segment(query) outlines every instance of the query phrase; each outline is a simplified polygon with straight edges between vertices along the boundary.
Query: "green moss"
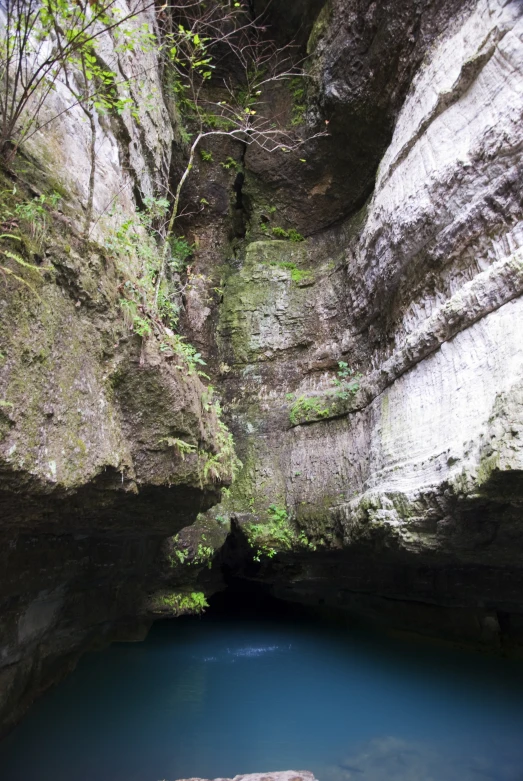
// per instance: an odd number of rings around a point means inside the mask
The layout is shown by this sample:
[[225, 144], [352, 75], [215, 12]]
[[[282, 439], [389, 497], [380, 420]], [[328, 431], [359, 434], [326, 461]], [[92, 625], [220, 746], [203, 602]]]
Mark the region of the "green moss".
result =
[[269, 280], [259, 280], [258, 265], [252, 255], [248, 253], [246, 261], [240, 271], [233, 269], [228, 269], [224, 277], [224, 292], [223, 303], [220, 309], [220, 320], [218, 326], [218, 337], [226, 353], [232, 350], [232, 356], [227, 355], [227, 363], [248, 363], [251, 357], [251, 344], [250, 321], [251, 313], [263, 310], [268, 304], [270, 300], [270, 285]]
[[294, 262], [290, 261], [270, 261], [271, 266], [290, 271], [290, 276], [292, 281], [298, 284], [306, 282], [310, 284], [313, 284], [315, 280], [311, 271], [298, 268]]
[[220, 513], [243, 512], [247, 511], [251, 512], [255, 512], [255, 506], [258, 502], [256, 494], [257, 474], [257, 468], [260, 450], [258, 444], [252, 440], [247, 442], [247, 448], [242, 455], [242, 467], [233, 486], [229, 489], [222, 491], [222, 502], [218, 511]]
[[337, 493], [327, 486], [323, 486], [321, 491], [315, 493], [313, 498], [307, 501], [298, 502], [295, 511], [296, 522], [305, 532], [311, 543], [317, 546], [336, 544], [339, 537], [339, 528], [332, 516], [332, 508], [339, 504], [345, 498], [343, 493]]
[[283, 239], [287, 239], [291, 241], [296, 243], [301, 242], [306, 240], [303, 235], [299, 233], [296, 229], [292, 228], [286, 230], [281, 227], [275, 226], [271, 228], [273, 234], [279, 238]]
[[495, 472], [499, 470], [500, 462], [500, 455], [498, 451], [494, 451], [488, 455], [481, 457], [476, 474], [476, 483], [479, 488], [485, 488]]
[[[266, 353], [265, 335], [280, 348], [268, 329], [269, 318], [277, 318], [276, 301], [285, 298], [287, 311], [294, 328], [301, 329], [302, 333], [296, 335], [296, 342], [306, 335], [306, 325], [302, 313], [308, 309], [307, 299], [310, 294], [305, 288], [315, 281], [312, 271], [303, 268], [308, 252], [300, 245], [292, 245], [286, 242], [273, 240], [252, 242], [247, 248], [245, 261], [240, 269], [232, 268], [224, 275], [223, 302], [219, 312], [218, 339], [224, 361], [229, 365], [252, 363], [258, 360], [261, 352]], [[259, 328], [260, 321], [265, 327], [261, 337]]]
[[79, 452], [80, 454], [85, 456], [87, 453], [88, 449], [86, 444], [84, 440], [80, 438], [76, 438], [76, 448]]
[[313, 25], [307, 44], [307, 54], [312, 54], [315, 50], [320, 40], [325, 34], [328, 28], [329, 23], [332, 11], [332, 3], [328, 0], [322, 8]]
[[[2, 447], [10, 469], [21, 469], [43, 482], [49, 480], [67, 489], [84, 485], [109, 466], [119, 467], [129, 450], [116, 407], [130, 386], [129, 358], [139, 346], [139, 339], [131, 337], [118, 308], [120, 276], [113, 257], [103, 246], [81, 242], [73, 231], [67, 232], [64, 221], [57, 222], [53, 202], [37, 199], [17, 180], [16, 185], [0, 171], [0, 216], [4, 221], [13, 218], [13, 228], [45, 221], [45, 258], [33, 281], [39, 295], [8, 277], [0, 289], [0, 352], [2, 365], [0, 396], [9, 407], [9, 415], [0, 416]], [[172, 484], [183, 483], [197, 486], [231, 478], [237, 465], [232, 439], [224, 424], [220, 424], [217, 409], [197, 404], [203, 387], [195, 370], [190, 378], [185, 364], [175, 370], [171, 356], [157, 349], [150, 372], [147, 366], [134, 374], [140, 377], [125, 400], [133, 425], [150, 439], [151, 453], [165, 432], [196, 432], [195, 441], [201, 441], [201, 451], [185, 469], [171, 454], [159, 454], [165, 465], [165, 474], [145, 474], [144, 479]], [[166, 397], [166, 386], [179, 380], [186, 383], [179, 407]], [[143, 345], [143, 355], [153, 354], [153, 342]], [[37, 191], [48, 192], [36, 179]], [[50, 274], [50, 258], [57, 273]], [[77, 213], [71, 223], [78, 227]], [[23, 268], [21, 275], [33, 273]], [[166, 372], [177, 376], [166, 379]], [[15, 225], [13, 215], [20, 217]]]
[[[9, 291], [2, 313], [0, 328], [1, 349], [7, 356], [3, 378], [3, 396], [14, 406], [13, 425], [16, 430], [15, 449], [7, 448], [7, 459], [16, 467], [70, 487], [82, 484], [95, 473], [100, 455], [94, 452], [90, 458], [89, 443], [100, 407], [99, 401], [86, 393], [85, 383], [97, 382], [103, 387], [101, 358], [98, 332], [87, 319], [82, 318], [72, 300], [52, 281], [42, 279], [37, 296], [22, 285]], [[106, 419], [111, 413], [107, 406], [104, 413]]]
[[292, 403], [289, 413], [289, 419], [292, 426], [323, 419], [334, 418], [352, 411], [355, 407], [357, 393], [360, 388], [361, 373], [355, 374], [344, 361], [338, 361], [339, 369], [336, 376], [332, 381], [334, 388], [326, 391], [321, 395], [307, 396], [302, 395]]
[[306, 79], [302, 76], [296, 76], [290, 80], [289, 85], [292, 103], [292, 110], [291, 125], [296, 126], [302, 124], [305, 118], [306, 107]]
[[321, 399], [317, 397], [310, 397], [300, 396], [292, 405], [289, 415], [290, 421], [293, 426], [312, 420], [329, 416], [329, 407], [324, 405]]

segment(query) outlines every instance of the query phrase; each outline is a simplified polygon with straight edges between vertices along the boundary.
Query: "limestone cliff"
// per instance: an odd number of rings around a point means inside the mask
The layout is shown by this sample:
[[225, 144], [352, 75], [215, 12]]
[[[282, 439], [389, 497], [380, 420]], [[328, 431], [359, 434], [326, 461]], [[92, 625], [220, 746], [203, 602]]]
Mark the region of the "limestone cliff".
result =
[[[246, 194], [264, 174], [271, 185], [287, 181], [273, 196], [279, 210], [269, 224], [296, 224], [309, 238], [303, 242], [257, 240], [223, 274], [224, 291], [216, 331], [228, 407], [245, 467], [224, 508], [258, 555], [254, 565], [236, 554], [228, 562], [237, 573], [267, 583], [282, 597], [340, 608], [386, 620], [402, 628], [488, 643], [521, 643], [521, 489], [522, 288], [521, 215], [522, 5], [481, 1], [462, 8], [430, 4], [423, 11], [407, 4], [332, 3], [324, 7], [310, 37], [316, 83], [310, 111], [329, 110], [332, 133], [320, 158], [293, 170], [292, 196], [286, 201], [290, 178], [274, 164], [274, 177], [260, 167], [259, 156], [246, 155]], [[251, 221], [252, 238], [263, 239], [263, 219]], [[318, 183], [311, 187], [307, 177], [312, 169]], [[373, 192], [360, 209], [366, 186]], [[382, 159], [373, 182], [377, 151]]]

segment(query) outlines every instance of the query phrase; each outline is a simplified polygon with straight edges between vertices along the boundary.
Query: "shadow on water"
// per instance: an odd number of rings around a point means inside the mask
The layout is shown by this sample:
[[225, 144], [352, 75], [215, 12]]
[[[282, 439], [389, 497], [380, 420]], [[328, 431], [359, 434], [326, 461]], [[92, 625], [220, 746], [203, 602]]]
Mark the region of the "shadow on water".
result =
[[397, 640], [357, 627], [349, 628], [309, 617], [302, 609], [265, 597], [261, 591], [232, 587], [214, 598], [207, 616], [157, 623], [143, 644], [119, 644], [83, 659], [75, 672], [39, 703], [0, 748], [0, 776], [3, 781], [149, 781], [197, 776], [211, 778], [247, 772], [292, 768], [313, 770], [321, 781], [523, 781], [523, 665], [519, 662]]

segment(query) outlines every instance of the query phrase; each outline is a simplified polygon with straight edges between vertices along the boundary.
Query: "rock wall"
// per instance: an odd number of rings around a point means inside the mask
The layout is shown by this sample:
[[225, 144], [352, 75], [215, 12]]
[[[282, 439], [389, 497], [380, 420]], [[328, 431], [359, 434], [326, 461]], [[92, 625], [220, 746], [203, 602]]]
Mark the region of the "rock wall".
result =
[[[181, 354], [163, 349], [156, 339], [143, 340], [130, 329], [118, 302], [133, 255], [117, 258], [109, 243], [122, 221], [133, 218], [140, 201], [158, 192], [158, 182], [167, 183], [174, 130], [162, 94], [157, 58], [153, 51], [121, 53], [107, 35], [101, 37], [99, 56], [117, 73], [121, 90], [133, 93], [136, 109], [118, 117], [96, 116], [97, 148], [91, 229], [85, 237], [85, 218], [88, 213], [91, 130], [65, 79], [56, 83], [40, 122], [59, 116], [32, 136], [10, 170], [2, 171], [2, 231], [21, 230], [20, 250], [37, 271], [16, 263], [10, 277], [2, 271], [0, 301], [0, 556], [3, 575], [0, 587], [0, 731], [15, 723], [37, 695], [72, 669], [83, 651], [117, 639], [142, 639], [153, 618], [201, 609], [205, 598], [195, 587], [196, 568], [181, 576], [170, 558], [171, 538], [219, 499], [219, 487], [231, 477], [207, 473], [203, 460], [220, 453], [222, 429], [208, 391]], [[31, 217], [19, 217], [18, 203], [29, 203]], [[155, 23], [151, 15], [133, 20], [133, 24]], [[180, 441], [189, 452], [176, 448]]]
[[[521, 398], [523, 376], [521, 275], [522, 15], [521, 3], [479, 2], [451, 13], [446, 7], [446, 25], [429, 8], [422, 27], [432, 26], [431, 37], [414, 35], [397, 3], [385, 23], [374, 8], [358, 20], [360, 37], [373, 27], [371, 49], [394, 28], [399, 51], [410, 42], [418, 51], [406, 68], [403, 54], [381, 100], [398, 109], [390, 142], [380, 162], [371, 197], [356, 215], [358, 197], [346, 195], [349, 219], [318, 234], [315, 209], [302, 208], [302, 223], [315, 233], [303, 244], [259, 241], [249, 244], [240, 268], [226, 274], [218, 327], [220, 355], [228, 370], [222, 380], [246, 467], [225, 506], [245, 538], [262, 551], [259, 564], [228, 563], [244, 576], [271, 583], [277, 595], [383, 618], [403, 628], [486, 643], [520, 643], [522, 637]], [[332, 124], [347, 121], [350, 111], [374, 97], [384, 71], [366, 71], [367, 85], [353, 77], [360, 54], [340, 43], [346, 40], [346, 26], [330, 24], [353, 5], [340, 3], [324, 14], [313, 67], [324, 108], [330, 96], [340, 106]], [[368, 170], [373, 157], [359, 148]], [[353, 151], [351, 134], [346, 135], [345, 146]], [[357, 169], [345, 187], [357, 182]]]

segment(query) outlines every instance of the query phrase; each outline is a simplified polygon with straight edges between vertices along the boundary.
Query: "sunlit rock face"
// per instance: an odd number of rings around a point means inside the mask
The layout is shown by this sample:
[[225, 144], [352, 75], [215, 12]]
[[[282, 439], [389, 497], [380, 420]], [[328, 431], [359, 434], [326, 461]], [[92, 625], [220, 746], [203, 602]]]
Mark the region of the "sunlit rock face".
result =
[[[346, 222], [314, 236], [297, 250], [286, 242], [251, 244], [242, 269], [228, 276], [218, 334], [227, 365], [233, 367], [224, 379], [247, 463], [230, 506], [249, 538], [250, 523], [267, 523], [267, 546], [283, 549], [279, 562], [267, 556], [247, 575], [272, 581], [279, 595], [390, 618], [405, 628], [497, 643], [502, 636], [520, 642], [523, 623], [521, 593], [522, 495], [523, 283], [521, 162], [523, 90], [523, 16], [521, 3], [478, 2], [461, 10], [435, 37], [412, 75], [366, 206]], [[337, 101], [342, 105], [354, 101], [350, 48], [337, 58]], [[270, 504], [285, 508], [295, 523], [296, 538], [283, 540], [271, 522]], [[328, 20], [316, 53], [320, 63], [329, 61], [332, 32]], [[346, 393], [337, 383], [340, 360], [349, 365], [348, 380], [361, 374]], [[321, 90], [328, 91], [326, 71], [322, 71]]]
[[[101, 63], [115, 74], [115, 87], [118, 98], [127, 102], [127, 107], [118, 112], [107, 111], [93, 112], [96, 141], [96, 168], [94, 176], [93, 210], [94, 218], [90, 227], [89, 238], [103, 243], [107, 224], [118, 224], [114, 217], [122, 212], [132, 214], [144, 198], [156, 195], [161, 184], [168, 177], [171, 158], [171, 145], [177, 133], [176, 124], [172, 122], [164, 98], [157, 48], [134, 45], [127, 49], [118, 44], [114, 37], [104, 34], [96, 37], [97, 52]], [[68, 202], [75, 214], [74, 221], [81, 224], [88, 200], [92, 135], [89, 121], [64, 75], [59, 73], [53, 89], [46, 98], [39, 115], [39, 130], [30, 134], [24, 147], [25, 153], [33, 157], [39, 168], [59, 186], [61, 192], [67, 192]], [[125, 23], [131, 39], [138, 43], [141, 26], [145, 24], [153, 31], [157, 31], [157, 24], [151, 6], [144, 4], [146, 10], [131, 18]], [[127, 0], [117, 0], [113, 6], [123, 18], [138, 6]], [[39, 53], [39, 62], [49, 54], [45, 46]]]

